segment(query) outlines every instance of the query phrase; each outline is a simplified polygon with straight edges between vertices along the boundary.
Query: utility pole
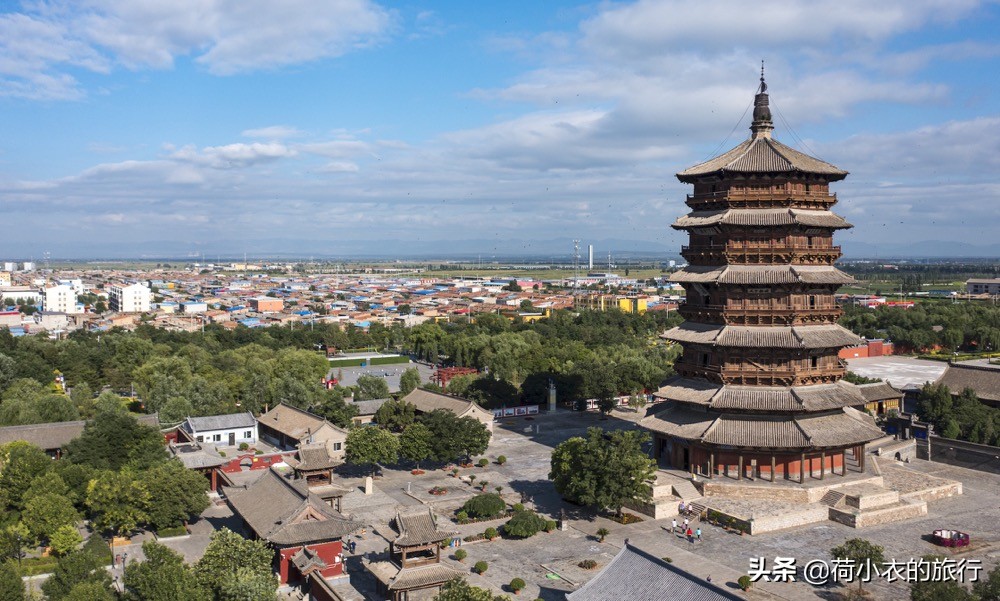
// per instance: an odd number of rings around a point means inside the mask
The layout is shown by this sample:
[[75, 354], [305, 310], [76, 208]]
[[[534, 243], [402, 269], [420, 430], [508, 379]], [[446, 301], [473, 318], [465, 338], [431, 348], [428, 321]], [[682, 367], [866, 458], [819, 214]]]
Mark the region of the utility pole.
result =
[[579, 265], [580, 257], [579, 246], [580, 240], [574, 238], [573, 242], [574, 246], [574, 285], [573, 287], [574, 291], [573, 293], [575, 297], [578, 294], [579, 280]]

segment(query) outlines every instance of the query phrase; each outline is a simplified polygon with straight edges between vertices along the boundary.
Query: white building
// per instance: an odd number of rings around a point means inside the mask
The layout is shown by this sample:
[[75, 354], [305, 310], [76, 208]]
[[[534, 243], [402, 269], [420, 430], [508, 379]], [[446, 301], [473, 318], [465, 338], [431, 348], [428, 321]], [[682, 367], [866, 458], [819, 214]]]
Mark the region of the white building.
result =
[[4, 271], [11, 272], [17, 271], [17, 263], [15, 262], [5, 262], [3, 263], [4, 267]]
[[233, 414], [199, 417], [189, 417], [179, 426], [192, 441], [202, 443], [212, 443], [225, 446], [234, 446], [244, 443], [255, 445], [258, 439], [257, 419], [249, 412]]
[[26, 272], [30, 271], [33, 271], [37, 268], [34, 262], [24, 262], [22, 265], [23, 269], [21, 270]]
[[23, 300], [30, 304], [35, 305], [44, 299], [44, 294], [36, 288], [28, 286], [9, 286], [0, 288], [0, 295], [9, 305], [13, 305], [18, 300]]
[[208, 309], [207, 303], [203, 302], [192, 301], [192, 302], [181, 303], [181, 311], [185, 314], [197, 314], [206, 312]]
[[130, 313], [146, 312], [150, 311], [151, 299], [152, 294], [150, 289], [140, 284], [132, 284], [130, 285], [115, 285], [110, 287], [109, 292], [109, 303], [111, 311]]
[[48, 312], [59, 312], [69, 314], [78, 313], [77, 302], [77, 294], [73, 287], [64, 284], [60, 284], [55, 286], [45, 289], [45, 310]]

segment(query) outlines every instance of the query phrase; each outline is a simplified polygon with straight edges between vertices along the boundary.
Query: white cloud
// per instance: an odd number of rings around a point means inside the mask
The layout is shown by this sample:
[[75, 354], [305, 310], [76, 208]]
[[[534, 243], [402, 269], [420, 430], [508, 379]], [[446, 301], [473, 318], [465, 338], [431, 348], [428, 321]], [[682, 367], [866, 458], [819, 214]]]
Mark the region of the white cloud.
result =
[[199, 151], [192, 146], [186, 146], [170, 155], [174, 159], [204, 165], [217, 169], [230, 169], [243, 168], [284, 158], [295, 156], [296, 151], [281, 143], [276, 142], [264, 143], [255, 142], [250, 144], [240, 143], [235, 143], [222, 146], [206, 147]]
[[241, 135], [245, 137], [254, 138], [267, 139], [272, 140], [299, 137], [303, 135], [303, 132], [292, 126], [279, 125], [244, 130]]
[[22, 11], [0, 14], [0, 95], [40, 99], [78, 99], [84, 95], [77, 80], [65, 71], [74, 67], [107, 74], [115, 63], [134, 70], [147, 68], [162, 69], [171, 68], [178, 57], [190, 56], [213, 74], [224, 75], [280, 67], [337, 57], [356, 49], [370, 46], [384, 39], [394, 27], [394, 14], [369, 0], [287, 0], [279, 3], [268, 0], [53, 0], [25, 3]]

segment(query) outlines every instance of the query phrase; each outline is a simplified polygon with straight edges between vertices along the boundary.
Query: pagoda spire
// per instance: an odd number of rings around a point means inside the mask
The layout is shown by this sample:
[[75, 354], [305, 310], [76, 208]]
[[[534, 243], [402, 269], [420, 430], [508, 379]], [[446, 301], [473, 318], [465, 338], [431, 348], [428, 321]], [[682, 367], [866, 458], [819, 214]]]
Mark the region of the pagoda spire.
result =
[[767, 86], [764, 75], [764, 63], [762, 59], [760, 85], [754, 103], [753, 121], [750, 128], [752, 133], [752, 139], [763, 138], [771, 138], [771, 133], [774, 127], [769, 106], [769, 98], [767, 92]]

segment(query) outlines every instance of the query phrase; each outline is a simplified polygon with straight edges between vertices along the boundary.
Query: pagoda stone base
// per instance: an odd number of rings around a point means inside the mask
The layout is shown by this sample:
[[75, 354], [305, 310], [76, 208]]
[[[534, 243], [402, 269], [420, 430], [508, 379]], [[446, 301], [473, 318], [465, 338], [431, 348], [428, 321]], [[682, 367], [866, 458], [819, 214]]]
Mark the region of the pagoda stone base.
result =
[[825, 481], [813, 480], [800, 484], [786, 481], [778, 483], [695, 478], [679, 470], [659, 470], [653, 490], [660, 494], [654, 496], [651, 503], [629, 505], [632, 509], [658, 520], [676, 516], [680, 498], [666, 492], [693, 486], [703, 495], [695, 501], [698, 505], [750, 524], [750, 534], [760, 534], [831, 520], [857, 529], [924, 516], [928, 513], [927, 502], [963, 493], [960, 482], [927, 475], [893, 460], [872, 458], [862, 473], [849, 473], [844, 477]]

